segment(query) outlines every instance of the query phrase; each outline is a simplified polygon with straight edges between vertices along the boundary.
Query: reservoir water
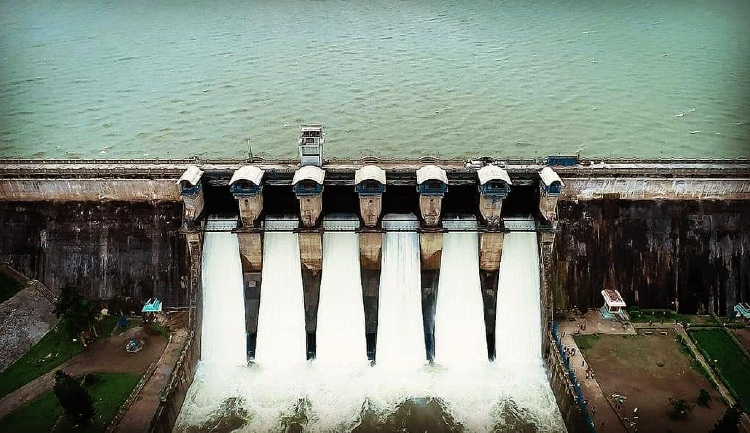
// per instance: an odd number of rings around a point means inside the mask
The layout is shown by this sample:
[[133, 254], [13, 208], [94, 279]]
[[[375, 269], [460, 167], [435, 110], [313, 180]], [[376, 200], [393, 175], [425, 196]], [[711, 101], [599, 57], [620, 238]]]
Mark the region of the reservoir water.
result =
[[393, 156], [436, 154], [446, 157], [488, 155], [536, 156], [578, 152], [588, 156], [689, 157], [750, 155], [750, 9], [746, 0], [679, 0], [602, 2], [591, 0], [523, 1], [315, 1], [225, 1], [106, 2], [41, 0], [0, 2], [0, 157], [90, 158], [245, 157], [250, 143], [254, 155], [294, 157], [298, 123], [320, 122], [328, 126], [328, 157]]

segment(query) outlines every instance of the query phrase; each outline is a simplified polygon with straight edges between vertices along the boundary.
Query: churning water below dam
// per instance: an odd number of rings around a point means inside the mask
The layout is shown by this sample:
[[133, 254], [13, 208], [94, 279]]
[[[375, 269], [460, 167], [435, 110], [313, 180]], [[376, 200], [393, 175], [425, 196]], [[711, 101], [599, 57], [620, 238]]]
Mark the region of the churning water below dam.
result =
[[664, 157], [750, 157], [750, 8], [745, 0], [681, 0], [596, 2], [591, 0], [418, 2], [383, 0], [364, 2], [326, 1], [163, 1], [101, 2], [97, 1], [0, 1], [0, 157], [89, 158], [246, 157], [250, 144], [255, 155], [290, 158], [296, 155], [297, 124], [319, 122], [328, 127], [327, 156], [351, 158], [373, 153], [382, 157], [437, 155], [448, 157], [511, 155], [529, 157], [580, 152], [585, 156]]
[[[361, 285], [359, 281], [358, 234], [353, 232], [327, 232], [324, 236], [324, 261], [317, 329], [318, 359], [305, 361], [305, 335], [301, 285], [296, 233], [266, 232], [256, 359], [247, 366], [206, 354], [207, 347], [215, 354], [218, 348], [204, 345], [201, 361], [177, 422], [176, 431], [305, 431], [517, 431], [560, 432], [565, 430], [541, 360], [539, 282], [536, 233], [507, 233], [500, 273], [503, 297], [498, 297], [498, 310], [507, 318], [497, 323], [497, 361], [488, 360], [480, 288], [471, 274], [478, 270], [477, 232], [447, 232], [435, 316], [435, 362], [427, 363], [420, 300], [419, 240], [416, 231], [388, 231], [384, 236], [375, 364], [367, 360]], [[206, 291], [234, 285], [234, 272], [224, 272], [238, 252], [234, 233], [207, 232], [204, 253], [204, 298], [214, 296]], [[212, 337], [231, 354], [234, 346], [244, 347], [243, 311], [215, 302], [204, 302], [203, 327], [215, 321], [237, 328]], [[384, 218], [384, 228], [413, 228], [416, 222], [402, 216]], [[458, 223], [446, 219], [446, 227]], [[222, 267], [219, 273], [206, 267]]]

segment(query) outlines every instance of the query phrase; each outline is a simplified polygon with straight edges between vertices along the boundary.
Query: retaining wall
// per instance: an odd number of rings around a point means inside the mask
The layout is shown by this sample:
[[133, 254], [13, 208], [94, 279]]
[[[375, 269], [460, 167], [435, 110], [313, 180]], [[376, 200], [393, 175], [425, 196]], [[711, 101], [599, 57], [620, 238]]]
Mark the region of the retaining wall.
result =
[[558, 205], [560, 231], [555, 240], [552, 264], [552, 282], [555, 308], [578, 307], [582, 309], [602, 306], [600, 291], [604, 289], [618, 289], [627, 304], [651, 308], [676, 308], [685, 313], [712, 313], [723, 315], [738, 302], [750, 302], [750, 200], [640, 200], [603, 199], [579, 201], [561, 201]]
[[187, 268], [189, 259], [184, 240], [178, 233], [181, 222], [182, 204], [178, 202], [52, 202], [48, 201], [28, 202], [16, 202], [0, 201], [0, 261], [6, 262], [31, 278], [37, 279], [50, 288], [59, 288], [68, 285], [74, 285], [91, 298], [109, 298], [117, 294], [131, 296], [143, 301], [154, 296], [161, 298], [166, 307], [187, 305]]

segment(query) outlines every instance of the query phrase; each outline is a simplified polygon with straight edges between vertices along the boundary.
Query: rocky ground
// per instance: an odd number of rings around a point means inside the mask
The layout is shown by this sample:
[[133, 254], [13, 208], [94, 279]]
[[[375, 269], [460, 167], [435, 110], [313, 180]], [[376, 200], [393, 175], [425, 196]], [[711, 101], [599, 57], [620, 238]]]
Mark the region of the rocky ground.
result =
[[38, 291], [32, 288], [25, 288], [0, 305], [0, 371], [4, 370], [18, 359], [48, 332], [58, 321], [53, 313], [53, 304]]

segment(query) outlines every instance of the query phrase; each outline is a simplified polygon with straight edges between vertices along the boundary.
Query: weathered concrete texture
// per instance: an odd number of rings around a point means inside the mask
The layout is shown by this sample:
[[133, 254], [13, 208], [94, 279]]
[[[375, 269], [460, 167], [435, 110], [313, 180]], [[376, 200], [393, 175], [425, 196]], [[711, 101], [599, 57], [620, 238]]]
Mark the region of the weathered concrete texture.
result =
[[181, 223], [182, 204], [178, 202], [151, 203], [141, 202], [67, 202], [63, 203], [51, 202], [24, 203], [0, 202], [0, 261], [5, 261], [27, 276], [37, 279], [52, 289], [70, 284], [79, 288], [88, 296], [96, 298], [108, 298], [117, 294], [121, 294], [143, 300], [155, 296], [163, 300], [165, 306], [187, 306], [187, 283], [188, 257], [184, 238], [177, 233]]
[[319, 194], [311, 197], [303, 197], [299, 198], [300, 214], [303, 227], [314, 227], [317, 223], [322, 213], [323, 205], [323, 194]]
[[263, 210], [263, 194], [262, 193], [249, 197], [239, 197], [237, 198], [239, 206], [242, 227], [254, 227], [257, 220]]
[[439, 270], [441, 263], [443, 239], [443, 232], [426, 232], [419, 235], [420, 245], [420, 251], [421, 269], [426, 270]]
[[[193, 382], [195, 372], [201, 351], [202, 311], [202, 288], [201, 284], [202, 274], [201, 264], [202, 244], [198, 243], [189, 248], [191, 254], [189, 277], [189, 306], [188, 335], [166, 385], [160, 394], [159, 403], [148, 430], [149, 432], [168, 433], [172, 432], [188, 390]], [[187, 233], [188, 241], [192, 244], [191, 240], [195, 240], [200, 235]]]
[[[548, 379], [564, 423], [568, 432], [574, 433], [590, 431], [583, 414], [576, 401], [575, 392], [571, 380], [563, 363], [562, 357], [554, 345], [550, 345], [544, 356], [544, 361], [546, 368]], [[548, 341], [551, 340], [551, 335], [544, 336]]]
[[299, 239], [300, 257], [302, 268], [313, 271], [320, 271], [322, 267], [323, 248], [322, 243], [322, 233], [318, 232], [299, 232]]
[[373, 270], [381, 268], [382, 249], [383, 233], [379, 232], [363, 232], [359, 234], [360, 258], [360, 263], [361, 269]]
[[[323, 245], [323, 237], [321, 232], [299, 232], [299, 241], [302, 278], [303, 285], [306, 328], [308, 334], [314, 333], [316, 329], [317, 319], [317, 313], [322, 275]], [[310, 351], [310, 347], [308, 347], [308, 354]]]
[[436, 305], [440, 273], [440, 269], [425, 269], [423, 268], [420, 273], [421, 283], [422, 312], [424, 336], [425, 340], [426, 356], [428, 360], [434, 360], [434, 335], [435, 323]]
[[[383, 233], [377, 232], [363, 232], [359, 234], [360, 256], [360, 274], [363, 291], [363, 301], [365, 312], [366, 333], [374, 335], [377, 329], [378, 300], [381, 271]], [[374, 345], [371, 349], [374, 351]]]
[[34, 288], [27, 287], [0, 305], [0, 371], [4, 370], [18, 359], [48, 332], [56, 324], [57, 319], [53, 313], [54, 305]]
[[700, 178], [696, 179], [684, 178], [630, 178], [622, 177], [620, 178], [565, 178], [561, 200], [592, 200], [606, 198], [615, 198], [632, 200], [659, 199], [721, 199], [725, 200], [736, 199], [750, 200], [750, 181], [746, 179], [716, 178]]
[[182, 196], [183, 201], [184, 205], [184, 211], [185, 219], [191, 223], [195, 222], [202, 214], [204, 210], [205, 206], [204, 190], [202, 188], [197, 194], [193, 195], [186, 195]]
[[243, 276], [245, 291], [245, 310], [246, 332], [249, 334], [253, 334], [257, 333], [257, 329], [260, 301], [260, 292], [262, 280], [262, 274], [259, 270], [258, 272], [245, 272]]
[[604, 289], [618, 289], [628, 304], [651, 308], [677, 308], [683, 313], [708, 312], [724, 315], [729, 305], [750, 300], [750, 201], [647, 201], [597, 200], [577, 202], [562, 201], [558, 204], [561, 231], [555, 239], [552, 266], [552, 284], [556, 308], [565, 308], [575, 305], [580, 308], [599, 307], [602, 303], [600, 291]]
[[479, 266], [481, 271], [495, 271], [499, 270], [500, 263], [504, 238], [504, 233], [500, 232], [489, 232], [480, 234], [479, 257]]
[[479, 212], [486, 224], [491, 227], [498, 227], [501, 223], [501, 217], [503, 198], [497, 197], [485, 196], [484, 194], [480, 194], [479, 203]]
[[37, 202], [42, 201], [136, 201], [140, 202], [163, 201], [180, 201], [180, 194], [175, 179], [0, 179], [0, 200], [7, 201]]
[[263, 245], [263, 237], [261, 231], [253, 232], [239, 231], [237, 232], [240, 256], [243, 270], [245, 272], [260, 272], [262, 269]]
[[489, 272], [480, 270], [480, 284], [482, 292], [484, 317], [486, 332], [488, 339], [488, 355], [493, 359], [495, 355], [495, 342], [494, 337], [495, 333], [496, 321], [497, 294], [498, 288], [499, 271]]
[[376, 227], [381, 216], [383, 199], [381, 194], [376, 195], [359, 195], [360, 213], [365, 226], [368, 227]]
[[539, 196], [539, 210], [541, 214], [549, 221], [555, 221], [557, 217], [557, 204], [559, 196], [547, 196], [540, 193]]
[[438, 225], [440, 221], [443, 197], [434, 195], [419, 195], [419, 206], [421, 215], [426, 227], [433, 227]]

